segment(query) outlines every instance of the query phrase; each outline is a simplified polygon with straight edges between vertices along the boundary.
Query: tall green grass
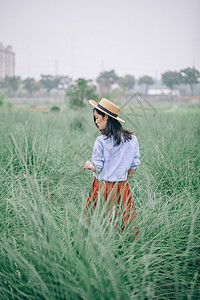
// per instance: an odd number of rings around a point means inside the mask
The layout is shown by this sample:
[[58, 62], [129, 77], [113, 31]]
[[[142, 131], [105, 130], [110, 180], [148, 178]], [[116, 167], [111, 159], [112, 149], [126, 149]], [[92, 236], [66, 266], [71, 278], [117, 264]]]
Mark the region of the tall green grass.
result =
[[[0, 112], [0, 132], [1, 136], [0, 151], [0, 192], [1, 232], [0, 273], [1, 277], [0, 290], [1, 299], [139, 299], [198, 299], [200, 295], [199, 278], [199, 143], [200, 134], [199, 109], [190, 111], [182, 109], [167, 114], [163, 111], [155, 117], [148, 115], [141, 120], [135, 133], [139, 140], [141, 156], [141, 165], [130, 182], [138, 217], [140, 230], [139, 237], [135, 240], [130, 239], [125, 243], [127, 232], [121, 233], [116, 227], [116, 220], [105, 214], [104, 207], [96, 208], [90, 227], [84, 213], [84, 205], [93, 180], [91, 172], [81, 170], [85, 161], [90, 158], [95, 137], [99, 134], [93, 123], [91, 112], [83, 109], [79, 111], [65, 111], [54, 114], [45, 114], [25, 112]], [[126, 127], [133, 130], [131, 123], [127, 122]]]

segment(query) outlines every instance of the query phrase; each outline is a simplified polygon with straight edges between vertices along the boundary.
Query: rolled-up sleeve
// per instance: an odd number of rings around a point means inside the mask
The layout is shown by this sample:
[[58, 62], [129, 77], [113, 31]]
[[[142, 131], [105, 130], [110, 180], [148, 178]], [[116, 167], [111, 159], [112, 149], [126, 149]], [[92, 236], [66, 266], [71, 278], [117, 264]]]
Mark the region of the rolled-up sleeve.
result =
[[93, 165], [97, 171], [101, 171], [102, 168], [104, 163], [104, 159], [103, 146], [101, 141], [97, 138], [94, 145], [91, 161]]
[[139, 150], [139, 146], [137, 138], [135, 136], [135, 148], [134, 155], [132, 163], [130, 167], [132, 169], [137, 169], [139, 164], [140, 164], [140, 160], [139, 159], [140, 155]]

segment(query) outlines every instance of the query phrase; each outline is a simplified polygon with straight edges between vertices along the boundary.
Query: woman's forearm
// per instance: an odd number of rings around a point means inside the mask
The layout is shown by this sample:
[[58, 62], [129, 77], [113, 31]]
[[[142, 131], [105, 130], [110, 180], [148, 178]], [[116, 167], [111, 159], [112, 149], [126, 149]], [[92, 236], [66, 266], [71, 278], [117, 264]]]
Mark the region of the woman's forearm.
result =
[[137, 170], [135, 169], [129, 169], [128, 172], [128, 178], [131, 178], [135, 172]]

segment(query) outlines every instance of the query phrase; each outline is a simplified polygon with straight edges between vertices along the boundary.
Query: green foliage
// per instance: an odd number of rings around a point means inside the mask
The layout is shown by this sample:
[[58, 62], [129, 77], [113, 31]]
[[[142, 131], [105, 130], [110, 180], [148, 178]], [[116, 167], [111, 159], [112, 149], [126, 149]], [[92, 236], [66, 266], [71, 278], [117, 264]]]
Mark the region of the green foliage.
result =
[[42, 85], [33, 78], [26, 78], [23, 82], [23, 87], [31, 94], [29, 95], [33, 95], [33, 93], [38, 91], [39, 89], [40, 91], [41, 86]]
[[112, 71], [107, 71], [101, 72], [99, 76], [98, 76], [96, 80], [99, 85], [100, 94], [105, 96], [106, 95], [110, 95], [111, 91], [111, 86], [119, 80], [119, 76], [116, 74], [114, 70], [110, 70]]
[[140, 86], [141, 85], [144, 84], [145, 86], [145, 92], [146, 94], [149, 86], [149, 85], [153, 85], [154, 83], [154, 82], [153, 78], [147, 75], [140, 77], [138, 82]]
[[58, 89], [62, 89], [67, 90], [69, 87], [72, 81], [72, 79], [68, 76], [59, 76], [59, 80]]
[[11, 109], [13, 105], [11, 102], [7, 102], [6, 104], [9, 109]]
[[21, 78], [19, 76], [15, 76], [11, 77], [7, 76], [2, 80], [4, 81], [1, 81], [1, 85], [2, 89], [4, 89], [7, 94], [16, 93], [18, 90], [21, 84]]
[[5, 94], [1, 94], [0, 97], [0, 106], [3, 105], [4, 100], [5, 98]]
[[[27, 299], [31, 300], [48, 299], [167, 299], [199, 299], [200, 293], [199, 278], [199, 199], [200, 195], [199, 186], [199, 107], [183, 106], [170, 113], [161, 112], [156, 117], [148, 115], [140, 122], [136, 134], [140, 143], [141, 165], [129, 183], [132, 190], [137, 211], [140, 230], [139, 240], [125, 242], [127, 232], [120, 233], [114, 217], [110, 220], [110, 216], [99, 200], [90, 227], [84, 212], [84, 207], [93, 177], [91, 173], [82, 170], [85, 161], [90, 158], [94, 140], [99, 133], [93, 123], [90, 111], [86, 109], [60, 112], [59, 117], [55, 114], [43, 115], [17, 111], [1, 111], [0, 152], [0, 193], [1, 197], [0, 206], [1, 215], [0, 258], [1, 271], [0, 292], [1, 299]], [[70, 130], [71, 124], [78, 123], [78, 119], [84, 124], [83, 130]], [[126, 128], [133, 129], [128, 119]]]
[[81, 130], [82, 132], [83, 128], [83, 122], [81, 118], [79, 117], [76, 118], [72, 120], [74, 121], [71, 121], [70, 126], [70, 130]]
[[181, 82], [181, 77], [179, 72], [173, 71], [167, 71], [162, 74], [162, 80], [163, 84], [164, 84], [171, 89], [173, 89], [174, 85], [179, 85]]
[[59, 76], [45, 75], [41, 75], [40, 84], [46, 89], [48, 93], [53, 89], [65, 88], [65, 90], [68, 86], [70, 82], [70, 80], [68, 76]]
[[42, 86], [46, 89], [47, 89], [47, 93], [48, 92], [52, 89], [54, 89], [58, 87], [59, 82], [58, 78], [53, 77], [55, 76], [49, 75], [43, 75], [42, 73], [41, 77], [40, 82]]
[[125, 75], [125, 76], [120, 78], [118, 81], [119, 85], [124, 88], [128, 89], [129, 91], [133, 90], [135, 82], [135, 80], [134, 76], [130, 75]]
[[52, 106], [51, 108], [51, 112], [60, 112], [60, 107], [58, 106]]
[[200, 81], [200, 72], [196, 69], [195, 68], [195, 67], [191, 68], [187, 68], [180, 71], [181, 80], [184, 84], [188, 84], [189, 85], [191, 89], [192, 95], [194, 94], [194, 86], [198, 84]]
[[146, 75], [139, 78], [139, 84], [143, 84], [152, 85], [154, 84], [154, 81], [152, 77]]
[[88, 100], [91, 99], [96, 100], [97, 98], [96, 91], [96, 87], [89, 81], [82, 78], [80, 78], [76, 80], [74, 84], [70, 85], [70, 86], [67, 93], [67, 97], [69, 98], [69, 102], [71, 106], [83, 106], [84, 104], [84, 100]]
[[112, 101], [116, 101], [117, 99], [121, 99], [123, 97], [126, 92], [125, 88], [123, 87], [124, 88], [120, 87], [119, 87], [112, 89], [112, 90], [111, 94], [107, 95], [104, 95], [104, 97], [111, 100]]

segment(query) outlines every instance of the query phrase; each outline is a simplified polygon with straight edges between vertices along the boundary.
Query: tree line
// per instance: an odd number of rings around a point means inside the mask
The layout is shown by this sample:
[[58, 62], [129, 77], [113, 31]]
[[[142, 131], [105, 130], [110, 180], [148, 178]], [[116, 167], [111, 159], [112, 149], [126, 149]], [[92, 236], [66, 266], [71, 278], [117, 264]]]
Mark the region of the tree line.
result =
[[[130, 93], [134, 91], [135, 84], [140, 85], [144, 87], [144, 93], [147, 93], [149, 86], [154, 85], [155, 81], [151, 76], [145, 75], [136, 80], [133, 75], [128, 74], [123, 77], [118, 76], [114, 70], [101, 72], [96, 79], [96, 84], [91, 80], [80, 78], [74, 81], [68, 76], [41, 75], [41, 79], [37, 80], [33, 78], [27, 78], [23, 80], [18, 76], [10, 77], [6, 77], [0, 80], [0, 94], [11, 96], [21, 95], [24, 90], [24, 95], [35, 96], [43, 94], [50, 94], [51, 91], [63, 91], [69, 100], [73, 103], [78, 104], [83, 103], [84, 99], [102, 97], [100, 96], [111, 97], [118, 97], [127, 93]], [[200, 81], [200, 73], [197, 69], [188, 67], [179, 71], [167, 71], [162, 74], [162, 83], [170, 89], [172, 90], [179, 85], [184, 84], [190, 86], [191, 95], [194, 94], [195, 87]]]

